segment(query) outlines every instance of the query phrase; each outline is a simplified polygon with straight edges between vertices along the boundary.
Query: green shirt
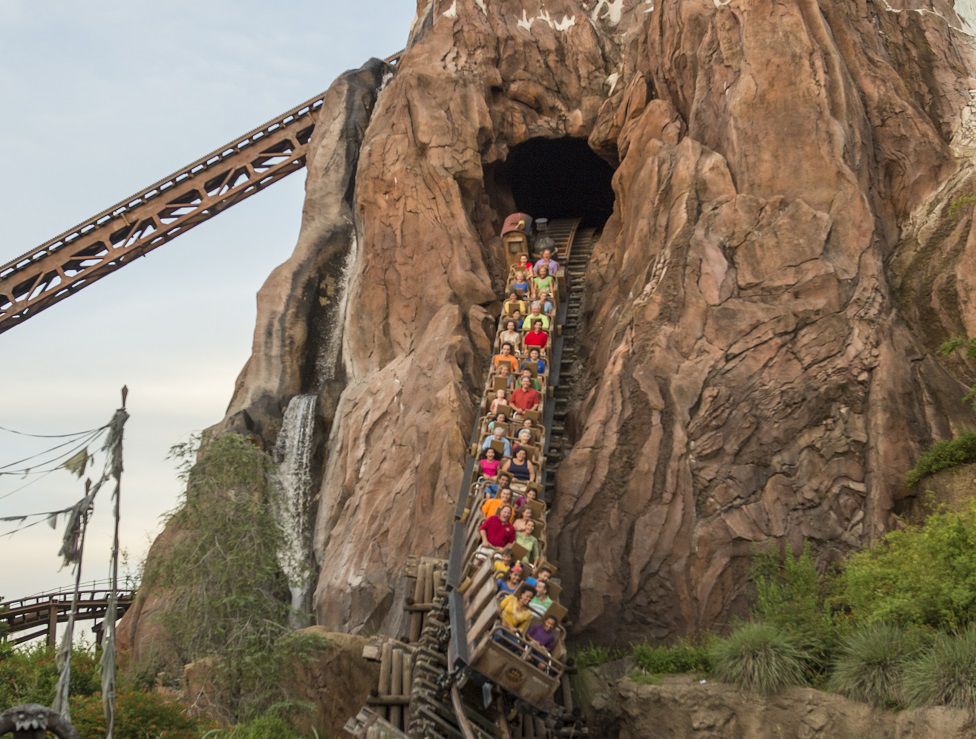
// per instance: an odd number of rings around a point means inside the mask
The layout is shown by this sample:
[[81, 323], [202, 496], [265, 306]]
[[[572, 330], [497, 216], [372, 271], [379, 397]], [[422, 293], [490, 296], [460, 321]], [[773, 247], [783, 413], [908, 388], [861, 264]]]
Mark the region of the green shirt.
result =
[[549, 330], [550, 322], [549, 317], [542, 313], [536, 315], [530, 313], [523, 318], [522, 331], [527, 332], [532, 329], [532, 323], [536, 320], [542, 320], [542, 328], [545, 332]]
[[527, 550], [527, 554], [520, 560], [526, 563], [534, 564], [539, 554], [539, 543], [535, 536], [531, 534], [526, 534], [523, 532], [516, 532], [516, 543]]

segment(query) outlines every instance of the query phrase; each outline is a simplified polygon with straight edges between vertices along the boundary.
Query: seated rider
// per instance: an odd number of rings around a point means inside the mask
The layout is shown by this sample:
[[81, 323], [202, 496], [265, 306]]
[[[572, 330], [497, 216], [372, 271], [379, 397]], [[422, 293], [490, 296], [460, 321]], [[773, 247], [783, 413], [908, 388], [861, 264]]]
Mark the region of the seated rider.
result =
[[485, 519], [479, 527], [479, 532], [483, 546], [498, 549], [502, 549], [515, 542], [515, 533], [510, 520], [512, 513], [512, 508], [510, 504], [501, 505], [496, 514]]
[[482, 450], [488, 450], [495, 451], [491, 447], [493, 442], [497, 442], [503, 445], [502, 457], [511, 457], [512, 452], [510, 443], [505, 434], [505, 428], [499, 424], [494, 424], [491, 435], [486, 437], [482, 445]]
[[519, 384], [521, 384], [521, 378], [527, 378], [530, 382], [530, 386], [540, 392], [542, 388], [541, 382], [536, 375], [535, 378], [529, 368], [522, 369], [518, 379]]
[[516, 322], [511, 319], [505, 320], [505, 328], [500, 332], [499, 337], [501, 343], [509, 343], [516, 347], [519, 343], [522, 336], [516, 327]]
[[533, 612], [527, 607], [533, 596], [533, 590], [524, 587], [512, 595], [507, 596], [500, 602], [499, 613], [502, 625], [520, 633], [524, 633], [533, 619]]
[[526, 450], [524, 448], [516, 452], [513, 458], [504, 460], [501, 471], [511, 475], [516, 480], [520, 482], [534, 482], [536, 473], [534, 465], [527, 458]]
[[531, 276], [534, 274], [534, 270], [533, 266], [529, 261], [528, 255], [524, 254], [520, 254], [517, 265], [515, 266], [515, 270], [524, 272], [526, 275]]
[[547, 292], [542, 298], [543, 306], [543, 312], [548, 315], [553, 313], [555, 307], [555, 300], [551, 292]]
[[530, 294], [532, 298], [539, 299], [547, 293], [553, 292], [555, 288], [555, 278], [549, 273], [545, 263], [539, 266], [536, 276], [531, 279], [531, 287]]
[[488, 414], [490, 415], [494, 415], [498, 414], [503, 416], [503, 414], [499, 414], [498, 408], [502, 406], [507, 406], [508, 404], [504, 389], [499, 389], [495, 391], [495, 395], [489, 407]]
[[531, 380], [521, 377], [520, 387], [512, 392], [510, 400], [510, 404], [517, 410], [522, 412], [538, 410], [541, 402], [541, 397], [540, 392], [531, 387]]
[[550, 327], [550, 317], [542, 312], [542, 303], [539, 301], [533, 301], [530, 312], [524, 318], [522, 326], [522, 331], [527, 332], [532, 329], [535, 321], [538, 320], [542, 322], [542, 329], [548, 331]]
[[511, 506], [512, 500], [512, 491], [507, 487], [501, 489], [497, 497], [490, 498], [486, 499], [482, 505], [482, 514], [486, 519], [498, 513], [501, 507], [505, 505]]
[[478, 464], [479, 471], [482, 476], [492, 478], [496, 477], [500, 469], [501, 461], [497, 458], [497, 454], [493, 448], [488, 448], [483, 450], [481, 459]]
[[530, 348], [528, 358], [523, 360], [521, 365], [521, 369], [534, 368], [538, 375], [544, 375], [546, 370], [546, 361], [541, 358], [541, 351], [537, 348]]
[[555, 629], [558, 624], [557, 620], [555, 616], [550, 615], [544, 618], [542, 622], [533, 625], [526, 631], [526, 636], [533, 641], [547, 652], [551, 654], [555, 647], [557, 638]]
[[512, 344], [506, 342], [501, 345], [500, 353], [495, 355], [492, 360], [492, 364], [496, 369], [504, 365], [508, 366], [511, 372], [518, 372], [518, 361], [514, 354], [514, 348]]
[[509, 294], [509, 298], [503, 303], [503, 316], [510, 316], [517, 312], [524, 314], [527, 309], [526, 303], [521, 299], [515, 291], [513, 291]]
[[517, 271], [512, 284], [512, 289], [516, 292], [519, 297], [524, 297], [530, 293], [530, 284], [529, 279], [526, 273], [522, 271]]
[[532, 329], [524, 334], [524, 344], [527, 351], [531, 351], [532, 348], [545, 349], [549, 340], [549, 336], [547, 332], [543, 330], [542, 323], [539, 319], [534, 319]]
[[499, 556], [495, 557], [493, 563], [493, 576], [496, 580], [507, 578], [508, 574], [512, 567], [513, 561], [513, 556], [510, 548], [506, 547]]
[[522, 579], [520, 574], [514, 570], [510, 570], [502, 577], [496, 580], [497, 597], [502, 597], [515, 593], [522, 584]]
[[534, 596], [530, 602], [529, 607], [536, 615], [541, 616], [549, 609], [553, 602], [549, 594], [548, 582], [541, 580], [537, 580], [534, 590], [535, 592]]
[[538, 272], [539, 268], [544, 265], [547, 268], [548, 274], [555, 276], [558, 272], [559, 266], [557, 262], [553, 260], [553, 254], [550, 248], [543, 249], [541, 258], [537, 260], [533, 268], [533, 272]]
[[533, 566], [538, 559], [540, 554], [540, 545], [537, 538], [534, 535], [535, 521], [530, 519], [526, 521], [523, 530], [516, 533], [516, 542], [528, 552], [521, 559], [522, 562]]
[[524, 532], [526, 527], [527, 522], [533, 522], [533, 512], [531, 508], [526, 506], [520, 509], [513, 523], [513, 527], [518, 535], [519, 532]]
[[484, 490], [486, 497], [491, 498], [495, 497], [501, 489], [508, 488], [511, 482], [511, 476], [503, 472], [498, 475], [496, 480], [485, 485]]

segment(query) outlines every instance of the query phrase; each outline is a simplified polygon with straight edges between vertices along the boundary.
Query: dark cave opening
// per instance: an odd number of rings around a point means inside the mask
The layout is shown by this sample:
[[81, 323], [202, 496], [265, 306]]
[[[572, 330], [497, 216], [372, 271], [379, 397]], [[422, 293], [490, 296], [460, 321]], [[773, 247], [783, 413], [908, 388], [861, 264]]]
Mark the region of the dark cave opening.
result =
[[496, 184], [510, 191], [517, 210], [525, 212], [535, 217], [557, 218], [582, 217], [584, 226], [601, 228], [613, 211], [614, 195], [611, 184], [614, 169], [589, 147], [585, 139], [573, 138], [546, 139], [534, 138], [512, 148], [505, 162], [498, 165], [495, 178]]

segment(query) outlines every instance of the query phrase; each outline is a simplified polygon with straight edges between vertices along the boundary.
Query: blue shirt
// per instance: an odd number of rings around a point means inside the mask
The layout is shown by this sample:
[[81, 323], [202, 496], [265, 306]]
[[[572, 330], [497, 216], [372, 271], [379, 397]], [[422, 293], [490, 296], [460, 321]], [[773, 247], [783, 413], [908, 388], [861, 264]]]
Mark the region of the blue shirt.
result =
[[[502, 453], [502, 457], [511, 457], [511, 446], [509, 441], [504, 437], [498, 441], [502, 441], [504, 445], [504, 449]], [[496, 440], [493, 435], [486, 438], [481, 448], [483, 450], [487, 449], [491, 446], [492, 442]]]

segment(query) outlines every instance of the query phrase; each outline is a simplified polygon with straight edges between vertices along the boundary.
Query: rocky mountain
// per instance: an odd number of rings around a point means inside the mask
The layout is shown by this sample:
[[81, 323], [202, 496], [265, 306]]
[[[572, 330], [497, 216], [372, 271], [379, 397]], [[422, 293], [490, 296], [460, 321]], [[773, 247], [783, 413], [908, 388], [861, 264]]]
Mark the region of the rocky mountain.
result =
[[[407, 47], [394, 70], [375, 60], [334, 82], [311, 147], [301, 234], [294, 254], [262, 287], [253, 349], [221, 428], [253, 433], [272, 449], [287, 401], [299, 392], [319, 395], [321, 462], [317, 469], [315, 620], [329, 629], [362, 632], [393, 629], [401, 617], [400, 569], [407, 555], [444, 554], [505, 276], [498, 227], [517, 206], [543, 216], [579, 214], [602, 231], [588, 270], [581, 355], [586, 367], [571, 414], [572, 449], [559, 468], [553, 523], [562, 577], [577, 635], [602, 641], [668, 637], [722, 624], [745, 606], [748, 561], [755, 545], [796, 546], [809, 539], [819, 560], [826, 563], [889, 529], [906, 500], [901, 478], [919, 452], [934, 440], [976, 425], [976, 416], [959, 401], [976, 367], [938, 357], [934, 349], [948, 336], [976, 332], [974, 52], [968, 25], [947, 0], [438, 0], [420, 3]], [[134, 608], [125, 633], [137, 643], [149, 627]]]

